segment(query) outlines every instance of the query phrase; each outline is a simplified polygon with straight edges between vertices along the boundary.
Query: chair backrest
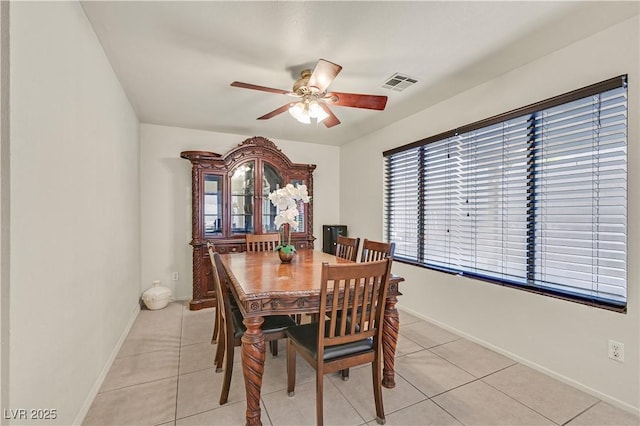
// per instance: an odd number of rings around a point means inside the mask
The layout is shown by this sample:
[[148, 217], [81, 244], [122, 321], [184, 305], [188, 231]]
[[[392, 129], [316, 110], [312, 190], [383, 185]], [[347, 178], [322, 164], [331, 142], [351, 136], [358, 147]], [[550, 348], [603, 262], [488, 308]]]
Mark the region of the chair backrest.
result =
[[214, 256], [216, 255], [215, 249], [213, 244], [207, 241], [207, 247], [211, 264], [212, 273], [212, 277], [214, 284], [214, 289], [217, 296], [221, 289], [221, 285], [218, 272], [217, 267]]
[[207, 243], [212, 269], [212, 276], [214, 283], [214, 289], [216, 293], [217, 305], [218, 306], [216, 315], [219, 315], [220, 325], [221, 330], [225, 330], [225, 333], [228, 333], [229, 327], [232, 326], [231, 307], [229, 299], [226, 271], [218, 253], [214, 252], [213, 246], [209, 243]]
[[227, 309], [225, 309], [225, 305], [229, 302], [225, 296], [226, 290], [222, 285], [220, 278], [220, 271], [218, 267], [220, 260], [220, 255], [214, 251], [213, 244], [207, 242], [207, 248], [209, 251], [209, 258], [211, 261], [211, 276], [213, 279], [213, 288], [216, 293], [216, 298], [218, 302], [218, 307], [216, 310], [216, 315], [223, 330], [227, 321], [228, 315]]
[[276, 246], [279, 245], [280, 239], [280, 235], [276, 233], [269, 234], [263, 234], [259, 235], [251, 234], [247, 234], [246, 237], [247, 251], [251, 252], [274, 251]]
[[360, 240], [359, 238], [351, 238], [343, 236], [338, 236], [336, 246], [335, 256], [353, 261], [357, 261], [357, 257]]
[[[322, 359], [325, 347], [358, 341], [368, 338], [374, 338], [374, 350], [381, 342], [381, 337], [386, 296], [388, 291], [391, 266], [391, 259], [387, 259], [381, 261], [362, 263], [330, 265], [326, 263], [322, 265], [320, 311], [325, 312], [327, 316], [321, 316], [318, 337], [318, 359]], [[343, 315], [348, 311], [354, 312], [358, 315]], [[344, 288], [342, 294], [339, 288]], [[334, 297], [339, 294], [344, 297]]]
[[392, 258], [395, 250], [395, 243], [388, 243], [373, 241], [366, 239], [364, 239], [362, 247], [362, 251], [361, 262], [368, 262], [380, 260], [388, 257]]

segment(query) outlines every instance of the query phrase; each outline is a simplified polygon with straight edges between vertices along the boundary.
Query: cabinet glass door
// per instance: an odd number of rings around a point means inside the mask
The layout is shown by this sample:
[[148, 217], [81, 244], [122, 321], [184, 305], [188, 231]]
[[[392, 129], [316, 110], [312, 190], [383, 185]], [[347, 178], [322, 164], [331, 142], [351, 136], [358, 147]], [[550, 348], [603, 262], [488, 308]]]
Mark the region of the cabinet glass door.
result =
[[263, 182], [262, 189], [262, 233], [274, 233], [279, 231], [275, 224], [275, 218], [277, 214], [277, 209], [271, 202], [268, 197], [271, 192], [282, 187], [283, 185], [283, 178], [277, 170], [270, 164], [265, 162], [263, 163], [262, 178]]
[[222, 204], [223, 200], [222, 185], [222, 176], [218, 175], [206, 174], [204, 177], [204, 230], [205, 236], [220, 235], [222, 234]]
[[[297, 219], [298, 225], [295, 229], [291, 229], [291, 232], [305, 232], [305, 208], [309, 205], [302, 202], [303, 201], [298, 201], [297, 204], [298, 215]], [[291, 183], [295, 186], [304, 184], [304, 180], [292, 180]]]
[[231, 200], [231, 232], [234, 234], [241, 234], [254, 233], [254, 223], [253, 218], [255, 190], [255, 161], [248, 161], [237, 166], [231, 173], [230, 186]]

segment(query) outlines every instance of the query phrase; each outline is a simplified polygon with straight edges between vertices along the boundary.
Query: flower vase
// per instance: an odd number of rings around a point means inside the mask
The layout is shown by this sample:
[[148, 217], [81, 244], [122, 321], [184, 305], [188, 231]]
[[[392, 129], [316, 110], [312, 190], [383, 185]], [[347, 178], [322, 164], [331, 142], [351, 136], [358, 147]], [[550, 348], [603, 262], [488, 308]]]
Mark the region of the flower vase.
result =
[[283, 247], [279, 250], [278, 251], [279, 257], [282, 263], [291, 263], [295, 254], [295, 251], [291, 249], [293, 247], [291, 246], [285, 246], [287, 247]]

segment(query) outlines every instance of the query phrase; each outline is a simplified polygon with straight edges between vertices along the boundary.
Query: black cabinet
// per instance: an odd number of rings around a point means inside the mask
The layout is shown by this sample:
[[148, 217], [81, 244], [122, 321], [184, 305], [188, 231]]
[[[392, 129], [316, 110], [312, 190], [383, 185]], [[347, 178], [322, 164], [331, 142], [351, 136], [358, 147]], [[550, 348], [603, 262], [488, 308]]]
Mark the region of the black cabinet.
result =
[[331, 254], [335, 254], [337, 240], [338, 236], [347, 236], [347, 226], [343, 225], [323, 225], [323, 251]]

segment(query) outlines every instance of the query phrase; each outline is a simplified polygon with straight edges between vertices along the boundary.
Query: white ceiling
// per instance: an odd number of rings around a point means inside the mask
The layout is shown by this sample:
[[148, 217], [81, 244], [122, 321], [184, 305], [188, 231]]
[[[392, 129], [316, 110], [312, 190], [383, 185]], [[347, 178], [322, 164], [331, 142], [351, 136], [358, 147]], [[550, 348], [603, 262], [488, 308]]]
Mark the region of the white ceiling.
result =
[[[369, 133], [634, 15], [638, 14], [638, 2], [518, 2], [460, 2], [426, 1], [422, 2], [236, 1], [155, 2], [87, 1], [81, 3], [141, 122], [187, 128], [335, 145], [341, 145]], [[292, 99], [283, 95], [230, 87], [233, 80], [289, 90], [302, 69], [313, 67], [320, 57], [344, 66], [329, 88], [334, 91], [385, 95], [389, 97], [385, 112], [332, 106], [342, 124], [329, 129], [322, 126], [300, 124], [285, 112], [269, 120], [255, 120]], [[402, 92], [383, 90], [382, 83], [396, 71], [417, 78], [418, 83]]]

